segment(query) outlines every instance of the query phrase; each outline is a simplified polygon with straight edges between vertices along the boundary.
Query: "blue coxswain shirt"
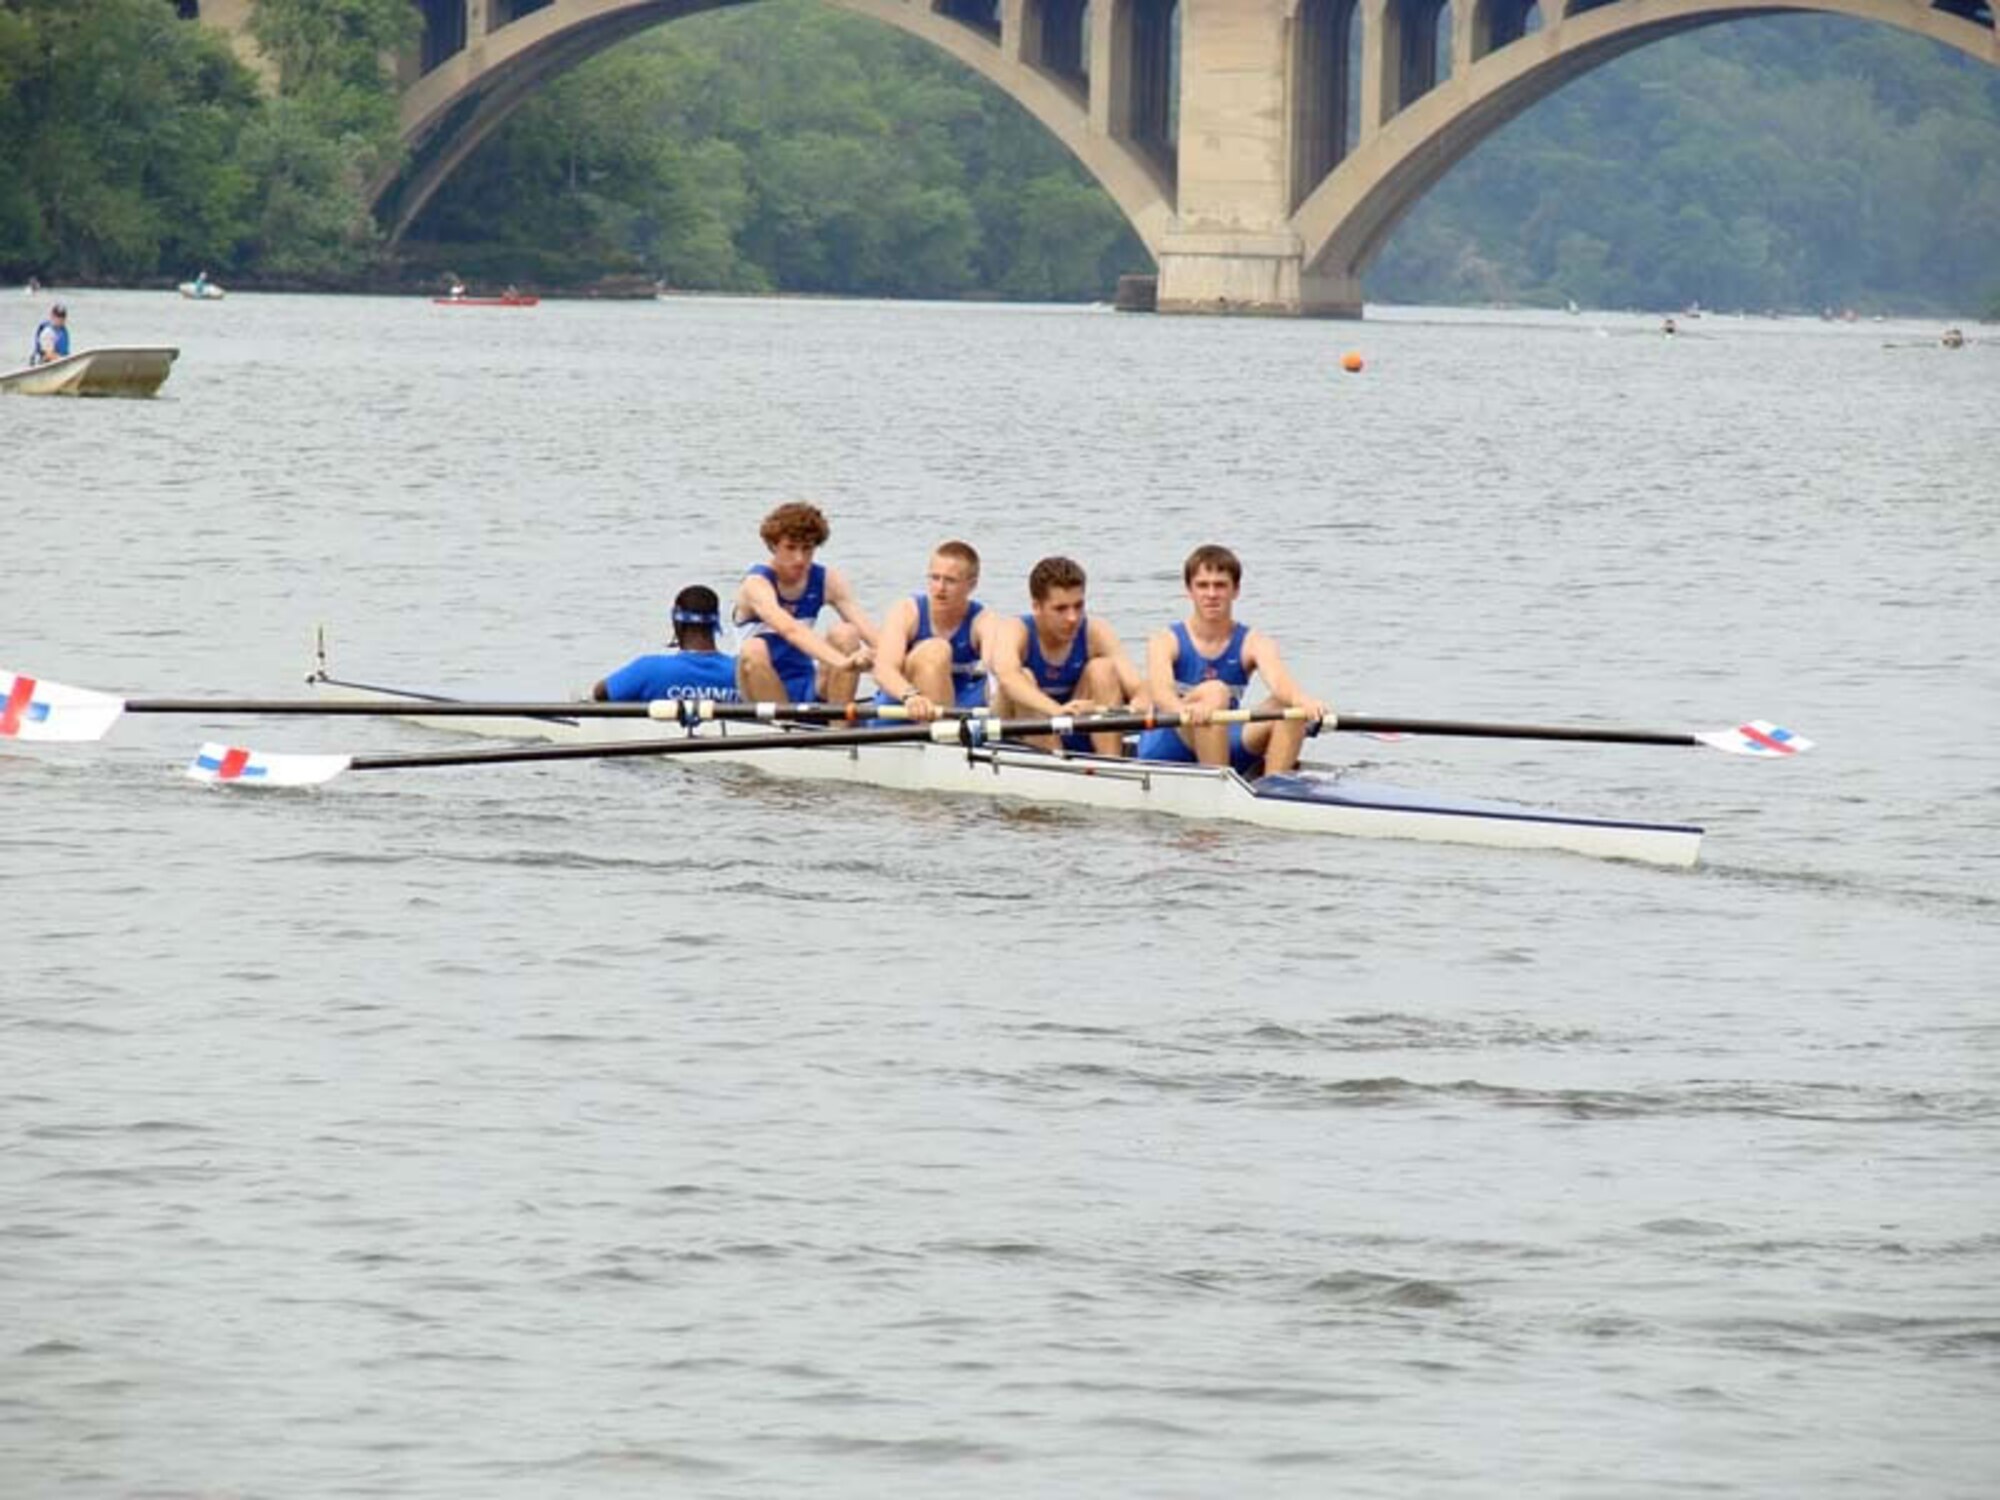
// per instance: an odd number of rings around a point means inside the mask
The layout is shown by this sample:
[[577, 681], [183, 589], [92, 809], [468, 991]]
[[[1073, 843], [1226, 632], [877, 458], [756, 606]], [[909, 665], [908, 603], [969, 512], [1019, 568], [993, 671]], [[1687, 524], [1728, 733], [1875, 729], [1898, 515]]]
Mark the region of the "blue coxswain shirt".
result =
[[640, 702], [705, 699], [728, 702], [740, 701], [736, 683], [735, 657], [718, 651], [679, 651], [641, 656], [605, 678], [607, 700], [619, 702]]

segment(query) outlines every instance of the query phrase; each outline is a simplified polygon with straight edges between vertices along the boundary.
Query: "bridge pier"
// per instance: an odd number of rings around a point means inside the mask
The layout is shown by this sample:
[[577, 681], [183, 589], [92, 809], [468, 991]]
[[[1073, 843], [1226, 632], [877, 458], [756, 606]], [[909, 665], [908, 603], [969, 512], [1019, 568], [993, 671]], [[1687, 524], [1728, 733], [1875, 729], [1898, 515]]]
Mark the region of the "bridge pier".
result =
[[1355, 318], [1362, 316], [1363, 298], [1358, 276], [1304, 266], [1301, 239], [1289, 231], [1266, 233], [1203, 233], [1178, 229], [1170, 231], [1159, 254], [1158, 312], [1166, 313], [1221, 314]]
[[1353, 277], [1310, 270], [1304, 262], [1304, 244], [1290, 222], [1301, 191], [1298, 134], [1303, 121], [1291, 64], [1299, 0], [1181, 0], [1179, 111], [1175, 215], [1158, 248], [1160, 312], [1360, 316], [1360, 287]]

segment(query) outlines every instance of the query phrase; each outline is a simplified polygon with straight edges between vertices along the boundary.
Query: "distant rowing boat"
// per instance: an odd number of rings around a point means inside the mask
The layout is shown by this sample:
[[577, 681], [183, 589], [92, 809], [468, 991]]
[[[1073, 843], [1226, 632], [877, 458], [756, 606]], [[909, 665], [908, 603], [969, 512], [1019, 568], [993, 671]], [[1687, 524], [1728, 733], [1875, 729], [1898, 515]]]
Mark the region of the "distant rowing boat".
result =
[[81, 396], [86, 397], [152, 397], [167, 378], [180, 350], [173, 347], [133, 346], [86, 350], [54, 361], [0, 374], [0, 394]]
[[222, 300], [226, 295], [225, 289], [214, 283], [190, 281], [178, 283], [178, 291], [182, 297], [192, 300]]
[[[974, 795], [1250, 824], [1285, 831], [1571, 852], [1596, 857], [1688, 867], [1696, 862], [1704, 830], [1690, 825], [1582, 816], [1501, 801], [1454, 797], [1323, 774], [1271, 776], [1252, 783], [1227, 768], [1052, 753], [1006, 742], [968, 745], [922, 742], [814, 747], [812, 726], [791, 726], [799, 746], [702, 755], [783, 778], [852, 784], [909, 792]], [[718, 722], [687, 729], [654, 720], [425, 716], [425, 705], [448, 701], [428, 694], [320, 677], [314, 683], [341, 696], [408, 704], [410, 722], [461, 733], [562, 743], [754, 736], [768, 741], [771, 725]]]

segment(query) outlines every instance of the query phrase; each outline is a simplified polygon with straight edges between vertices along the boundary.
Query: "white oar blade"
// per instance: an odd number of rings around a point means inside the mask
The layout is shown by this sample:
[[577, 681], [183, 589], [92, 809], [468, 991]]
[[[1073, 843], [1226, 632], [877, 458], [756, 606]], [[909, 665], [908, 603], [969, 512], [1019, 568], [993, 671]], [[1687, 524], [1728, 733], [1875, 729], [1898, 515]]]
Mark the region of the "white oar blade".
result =
[[339, 755], [273, 755], [211, 742], [203, 745], [185, 772], [192, 779], [208, 783], [255, 787], [298, 787], [320, 785], [348, 770], [352, 758]]
[[1784, 758], [1811, 750], [1814, 743], [1799, 734], [1767, 721], [1749, 721], [1732, 729], [1697, 733], [1693, 737], [1702, 743], [1722, 751], [1765, 758]]
[[49, 741], [89, 741], [103, 738], [125, 710], [123, 698], [0, 670], [0, 738]]

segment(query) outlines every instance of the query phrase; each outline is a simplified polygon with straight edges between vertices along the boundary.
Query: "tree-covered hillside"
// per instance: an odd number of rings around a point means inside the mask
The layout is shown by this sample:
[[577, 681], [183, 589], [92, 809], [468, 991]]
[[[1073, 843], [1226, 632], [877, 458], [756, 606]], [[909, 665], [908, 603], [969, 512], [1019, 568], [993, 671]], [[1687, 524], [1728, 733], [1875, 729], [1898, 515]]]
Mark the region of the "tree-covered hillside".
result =
[[1030, 117], [982, 80], [900, 32], [803, 0], [778, 1], [671, 24], [630, 42], [562, 78], [523, 107], [458, 173], [415, 227], [413, 245], [469, 275], [641, 271], [682, 287], [902, 296], [1085, 299], [1105, 296], [1118, 274], [1150, 263], [1113, 204]]
[[1369, 279], [1370, 295], [1407, 301], [1574, 300], [1595, 306], [1844, 307], [1963, 310], [2000, 295], [2000, 71], [1889, 27], [1793, 14], [1734, 23], [1640, 50], [1565, 87], [1482, 145], [1402, 225]]
[[[383, 59], [411, 38], [415, 13], [405, 0], [259, 0], [256, 27], [278, 85], [263, 89], [210, 31], [177, 18], [176, 0], [0, 0], [0, 280], [175, 280], [199, 265], [238, 284], [373, 286], [443, 273], [560, 287], [620, 276], [682, 287], [887, 295], [1089, 299], [1107, 297], [1118, 273], [1148, 269], [1146, 256], [1107, 198], [1021, 109], [948, 59], [896, 31], [808, 0], [767, 0], [670, 23], [602, 55], [536, 94], [449, 182], [401, 247], [390, 249], [365, 213], [366, 188], [395, 158], [394, 100]], [[1889, 27], [1789, 14], [1720, 26], [1642, 49], [1569, 85], [1481, 146], [1400, 225], [1366, 281], [1373, 300], [1614, 305], [2000, 312], [2000, 71]]]
[[[1105, 297], [1119, 271], [1147, 269], [1144, 251], [1081, 171], [1011, 102], [917, 40], [807, 0], [775, 0], [670, 24], [576, 71], [523, 109], [450, 183], [417, 230], [434, 255], [514, 275], [623, 268], [656, 272], [675, 285], [943, 296]], [[2000, 73], [1928, 41], [1864, 23], [1795, 14], [1726, 25], [1643, 49], [1568, 86], [1482, 145], [1401, 226], [1367, 280], [1375, 299], [1657, 306], [1967, 309], [2000, 295]]]
[[364, 185], [397, 151], [394, 100], [382, 58], [416, 34], [416, 15], [403, 0], [259, 0], [257, 34], [277, 79], [266, 93], [216, 33], [181, 19], [173, 0], [0, 0], [0, 276], [62, 282], [184, 277], [195, 269], [325, 281], [364, 273], [376, 260], [379, 237], [367, 212]]

